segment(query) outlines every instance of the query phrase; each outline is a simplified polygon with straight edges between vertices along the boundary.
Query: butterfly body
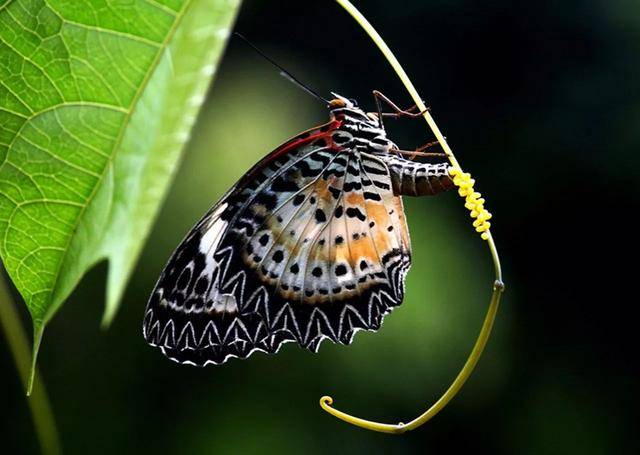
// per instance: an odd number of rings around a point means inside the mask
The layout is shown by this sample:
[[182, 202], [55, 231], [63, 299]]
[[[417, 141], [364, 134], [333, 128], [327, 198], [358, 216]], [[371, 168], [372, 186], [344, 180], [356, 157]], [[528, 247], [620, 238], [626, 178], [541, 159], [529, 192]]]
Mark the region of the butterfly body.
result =
[[274, 354], [285, 342], [295, 342], [315, 352], [324, 338], [349, 345], [358, 330], [378, 330], [385, 314], [403, 301], [405, 277], [411, 262], [410, 240], [400, 195], [432, 195], [452, 186], [445, 164], [428, 164], [409, 161], [392, 153], [397, 147], [387, 136], [378, 119], [364, 112], [348, 100], [337, 95], [329, 105], [331, 118], [329, 123], [302, 133], [279, 147], [256, 164], [193, 228], [170, 259], [153, 292], [146, 310], [143, 329], [145, 338], [173, 360], [198, 365], [221, 364], [231, 357], [245, 358], [256, 350]]

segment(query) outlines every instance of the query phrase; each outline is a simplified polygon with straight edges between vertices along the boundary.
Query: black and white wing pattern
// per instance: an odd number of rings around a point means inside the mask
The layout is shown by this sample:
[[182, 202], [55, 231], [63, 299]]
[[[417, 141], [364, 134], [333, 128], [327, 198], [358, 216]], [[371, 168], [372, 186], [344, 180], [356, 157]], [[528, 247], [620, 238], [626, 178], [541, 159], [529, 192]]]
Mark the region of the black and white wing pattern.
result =
[[255, 166], [199, 221], [175, 251], [161, 275], [147, 306], [143, 327], [145, 339], [175, 361], [197, 365], [220, 364], [232, 357], [245, 358], [255, 351], [275, 353], [284, 342], [295, 342], [315, 352], [324, 338], [349, 345], [357, 330], [378, 330], [385, 314], [403, 301], [405, 275], [410, 267], [410, 245], [401, 199], [394, 195], [387, 165], [375, 156], [340, 146], [337, 137], [339, 122], [308, 131], [282, 145]]

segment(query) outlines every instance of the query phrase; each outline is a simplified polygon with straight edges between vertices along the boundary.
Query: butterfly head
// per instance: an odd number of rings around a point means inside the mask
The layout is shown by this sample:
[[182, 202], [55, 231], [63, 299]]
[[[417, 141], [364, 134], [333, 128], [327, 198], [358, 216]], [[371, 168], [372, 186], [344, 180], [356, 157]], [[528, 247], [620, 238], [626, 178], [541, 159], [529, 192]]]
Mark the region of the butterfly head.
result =
[[338, 94], [332, 91], [331, 93], [333, 97], [330, 101], [328, 107], [332, 111], [336, 110], [351, 109], [359, 109], [357, 103], [354, 99], [349, 99]]
[[354, 99], [344, 97], [334, 92], [331, 92], [332, 97], [327, 106], [333, 118], [338, 118], [345, 119], [354, 123], [363, 123], [370, 127], [379, 128], [380, 124], [376, 114], [367, 114], [360, 108]]

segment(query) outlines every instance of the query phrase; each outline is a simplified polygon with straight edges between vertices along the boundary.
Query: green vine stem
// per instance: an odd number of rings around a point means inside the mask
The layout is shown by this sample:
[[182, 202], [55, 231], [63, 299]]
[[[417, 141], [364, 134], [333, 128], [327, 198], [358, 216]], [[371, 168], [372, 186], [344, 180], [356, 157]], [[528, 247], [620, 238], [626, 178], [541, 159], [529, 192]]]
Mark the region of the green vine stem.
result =
[[[0, 324], [5, 334], [8, 346], [12, 354], [24, 387], [28, 387], [31, 364], [31, 351], [13, 300], [4, 278], [4, 270], [0, 267]], [[36, 371], [33, 391], [27, 401], [32, 417], [37, 437], [43, 454], [54, 455], [61, 453], [59, 439], [52, 411], [44, 385], [38, 373]]]
[[[494, 266], [495, 278], [491, 300], [480, 332], [473, 348], [466, 362], [454, 380], [445, 392], [427, 411], [408, 423], [388, 424], [371, 421], [352, 416], [332, 407], [333, 399], [328, 396], [323, 396], [320, 400], [320, 405], [325, 411], [342, 420], [359, 427], [380, 432], [398, 434], [417, 428], [427, 422], [443, 409], [452, 398], [457, 394], [471, 374], [483, 351], [490, 335], [504, 287], [500, 262], [495, 243], [489, 230], [482, 232], [482, 238], [487, 241]], [[414, 86], [396, 58], [379, 34], [368, 21], [349, 0], [336, 0], [358, 23], [367, 33], [382, 52], [401, 80], [418, 108], [422, 113], [428, 125], [442, 147], [454, 170], [461, 174], [462, 169], [447, 142]]]

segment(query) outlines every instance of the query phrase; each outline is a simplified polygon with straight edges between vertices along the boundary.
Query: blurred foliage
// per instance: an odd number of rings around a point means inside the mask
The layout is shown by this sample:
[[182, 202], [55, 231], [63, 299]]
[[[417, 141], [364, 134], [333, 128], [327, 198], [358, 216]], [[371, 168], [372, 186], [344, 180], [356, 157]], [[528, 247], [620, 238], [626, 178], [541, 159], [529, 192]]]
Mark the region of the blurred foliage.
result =
[[[289, 344], [276, 356], [258, 355], [217, 368], [198, 369], [173, 364], [143, 342], [140, 325], [146, 299], [171, 251], [191, 226], [253, 162], [293, 134], [326, 120], [325, 108], [283, 79], [263, 60], [233, 40], [195, 128], [184, 161], [125, 295], [121, 312], [109, 331], [97, 331], [104, 290], [104, 264], [90, 272], [48, 329], [57, 342], [45, 346], [42, 364], [67, 453], [436, 453], [548, 454], [560, 453], [601, 454], [639, 452], [635, 432], [638, 404], [634, 319], [624, 312], [636, 293], [623, 285], [635, 282], [609, 253], [630, 251], [632, 226], [626, 212], [637, 204], [639, 82], [637, 5], [633, 2], [583, 1], [520, 3], [501, 1], [440, 0], [407, 2], [394, 9], [387, 2], [371, 1], [359, 5], [392, 47], [427, 101], [463, 165], [472, 172], [495, 218], [492, 229], [503, 259], [507, 289], [494, 334], [473, 376], [457, 398], [438, 417], [420, 430], [398, 437], [354, 430], [320, 411], [317, 399], [329, 392], [341, 409], [385, 422], [412, 417], [434, 401], [460, 368], [480, 326], [492, 283], [490, 258], [455, 193], [435, 198], [405, 200], [414, 251], [414, 264], [407, 282], [407, 298], [376, 334], [359, 333], [351, 347], [324, 344], [316, 356]], [[398, 82], [362, 32], [332, 2], [263, 2], [246, 2], [236, 27], [300, 78], [324, 94], [332, 89], [372, 107], [371, 89], [379, 89], [403, 106], [411, 103]], [[4, 407], [0, 435], [6, 453], [36, 451], [18, 380], [11, 374], [0, 375]], [[392, 137], [407, 149], [428, 141], [423, 123], [397, 122], [390, 125]], [[13, 371], [8, 352], [0, 356], [0, 371]]]

